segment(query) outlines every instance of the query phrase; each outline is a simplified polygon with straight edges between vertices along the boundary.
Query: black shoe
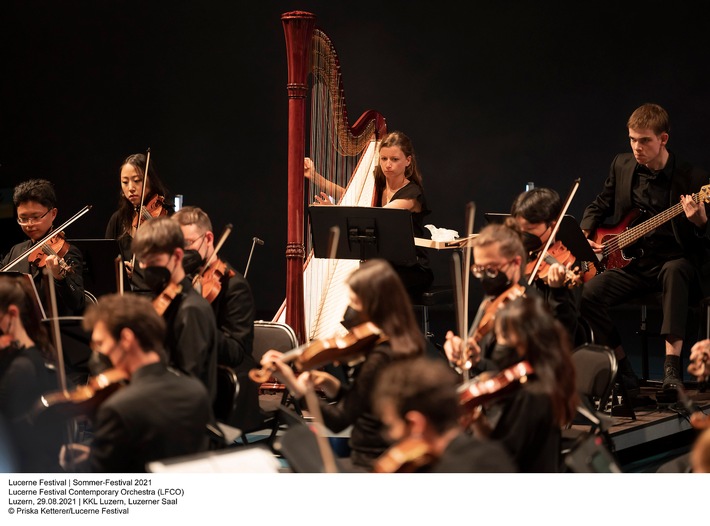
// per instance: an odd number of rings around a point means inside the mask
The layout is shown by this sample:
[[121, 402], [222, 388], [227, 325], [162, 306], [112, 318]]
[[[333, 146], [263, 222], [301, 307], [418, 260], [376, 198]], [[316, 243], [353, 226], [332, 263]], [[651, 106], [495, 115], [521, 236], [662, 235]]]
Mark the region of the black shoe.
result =
[[629, 398], [636, 397], [640, 394], [640, 382], [638, 378], [633, 371], [627, 371], [623, 372], [620, 372], [617, 378], [617, 384], [621, 384], [619, 386], [624, 388], [620, 390], [623, 394], [625, 391]]
[[[667, 357], [664, 366], [664, 378], [662, 386], [662, 390], [676, 390], [684, 385], [680, 377], [679, 360], [677, 357]], [[669, 359], [670, 358], [675, 358], [675, 360]]]

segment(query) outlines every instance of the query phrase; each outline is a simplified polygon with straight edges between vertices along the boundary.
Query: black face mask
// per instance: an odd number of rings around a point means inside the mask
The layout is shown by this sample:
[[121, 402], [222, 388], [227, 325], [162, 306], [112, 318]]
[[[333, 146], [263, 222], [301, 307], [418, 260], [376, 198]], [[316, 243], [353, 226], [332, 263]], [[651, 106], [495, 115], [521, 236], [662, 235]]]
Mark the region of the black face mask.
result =
[[493, 278], [486, 276], [480, 278], [481, 285], [485, 294], [493, 296], [498, 296], [507, 290], [512, 284], [512, 282], [504, 272], [499, 271], [497, 275]]
[[171, 273], [167, 268], [158, 266], [150, 266], [143, 269], [144, 275], [144, 280], [149, 289], [156, 295], [157, 295], [164, 291], [170, 281]]
[[495, 363], [500, 370], [508, 368], [514, 365], [520, 361], [520, 357], [518, 355], [515, 347], [498, 343], [496, 343], [491, 353], [490, 359]]
[[88, 368], [91, 376], [96, 376], [108, 370], [113, 368], [113, 364], [110, 358], [106, 355], [96, 351], [92, 351], [91, 355], [87, 363]]
[[537, 236], [531, 233], [527, 232], [523, 232], [522, 235], [523, 244], [527, 253], [536, 251], [541, 248], [543, 244], [541, 239]]
[[200, 254], [197, 250], [189, 249], [184, 251], [184, 257], [183, 255], [182, 265], [184, 270], [187, 275], [191, 276], [196, 274], [200, 268], [204, 266], [205, 260]]
[[343, 316], [343, 320], [339, 323], [349, 331], [354, 327], [362, 324], [368, 321], [364, 317], [361, 311], [354, 309], [350, 306], [348, 306]]

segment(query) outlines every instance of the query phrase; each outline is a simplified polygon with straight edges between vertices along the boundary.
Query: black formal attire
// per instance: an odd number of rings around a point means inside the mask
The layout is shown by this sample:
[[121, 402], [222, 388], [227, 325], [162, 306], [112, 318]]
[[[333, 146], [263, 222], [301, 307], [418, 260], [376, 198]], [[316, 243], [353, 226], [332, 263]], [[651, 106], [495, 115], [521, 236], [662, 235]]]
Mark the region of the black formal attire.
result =
[[371, 396], [377, 377], [381, 370], [395, 359], [389, 344], [385, 342], [377, 345], [365, 355], [365, 360], [350, 370], [352, 381], [341, 384], [341, 388], [336, 401], [332, 404], [321, 400], [320, 407], [325, 426], [332, 431], [337, 433], [353, 425], [349, 442], [351, 463], [357, 468], [370, 471], [376, 459], [383, 454], [390, 444], [385, 440], [382, 423], [373, 413]]
[[[660, 334], [684, 337], [691, 291], [701, 291], [697, 299], [708, 295], [710, 284], [703, 269], [709, 261], [710, 221], [704, 228], [696, 228], [682, 212], [646, 235], [640, 244], [644, 248], [637, 258], [621, 269], [607, 269], [584, 284], [581, 302], [581, 313], [591, 326], [597, 342], [614, 348], [621, 342], [610, 315], [609, 308], [635, 298], [662, 291], [663, 320]], [[696, 193], [710, 181], [707, 172], [688, 163], [669, 152], [668, 164], [656, 173], [637, 163], [632, 153], [619, 154], [614, 159], [602, 191], [586, 209], [580, 224], [581, 228], [592, 232], [610, 218], [613, 224], [619, 224], [633, 209], [641, 209], [651, 216], [655, 216], [680, 202], [680, 196]]]
[[561, 467], [561, 430], [554, 417], [551, 400], [548, 395], [535, 389], [536, 381], [534, 375], [510, 393], [501, 397], [485, 409], [487, 418], [493, 427], [489, 440], [501, 442], [511, 455], [520, 473], [550, 473], [559, 472]]
[[[393, 265], [403, 282], [412, 300], [416, 302], [431, 285], [434, 279], [433, 272], [430, 267], [428, 255], [425, 248], [416, 247], [417, 262], [412, 265]], [[390, 201], [398, 199], [409, 199], [418, 201], [421, 207], [421, 212], [411, 212], [414, 237], [425, 238], [424, 218], [431, 213], [427, 206], [422, 187], [415, 183], [411, 182], [395, 192]]]
[[181, 282], [182, 290], [169, 305], [163, 315], [167, 325], [167, 333], [165, 345], [169, 364], [182, 372], [200, 379], [207, 388], [210, 400], [215, 401], [217, 389], [217, 374], [218, 332], [214, 314], [211, 306], [193, 287], [189, 277], [185, 277]]
[[[74, 272], [68, 272], [63, 279], [54, 280], [57, 299], [58, 316], [82, 316], [85, 308], [85, 299], [83, 275], [83, 257], [80, 250], [75, 245], [71, 245], [63, 258], [66, 263], [71, 266]], [[46, 312], [49, 316], [48, 304], [49, 292], [43, 278], [43, 268], [37, 267], [34, 263], [30, 263], [28, 258], [23, 258], [6, 271], [18, 272], [31, 275], [35, 283], [39, 295]], [[14, 245], [0, 263], [0, 268], [3, 268], [36, 243], [29, 239], [18, 244]]]
[[461, 433], [448, 444], [443, 453], [438, 459], [416, 471], [423, 473], [513, 473], [518, 471], [516, 466], [507, 450], [498, 441], [481, 440], [467, 433]]
[[13, 447], [17, 470], [21, 472], [58, 472], [62, 471], [59, 465], [59, 452], [64, 438], [63, 429], [56, 421], [35, 421], [34, 414], [41, 395], [58, 390], [58, 385], [55, 372], [48, 367], [39, 349], [34, 347], [15, 349], [9, 348], [0, 350], [0, 413], [8, 424], [8, 432], [11, 445]]
[[119, 389], [100, 405], [94, 421], [94, 433], [90, 456], [90, 466], [92, 472], [115, 472], [134, 473], [145, 472], [147, 462], [206, 451], [209, 445], [206, 425], [212, 421], [212, 410], [206, 389], [200, 381], [166, 366], [162, 363], [155, 363], [143, 367], [134, 372], [128, 385]]
[[[133, 238], [120, 221], [119, 211], [118, 210], [113, 213], [108, 222], [105, 234], [105, 239], [114, 239], [118, 242], [121, 257], [124, 262], [129, 262], [133, 261], [133, 253], [131, 247]], [[149, 295], [150, 291], [144, 279], [143, 269], [141, 269], [136, 260], [134, 266], [130, 280], [130, 287], [133, 292]]]
[[259, 404], [259, 385], [248, 377], [248, 371], [261, 368], [252, 355], [254, 334], [255, 303], [249, 283], [244, 276], [227, 263], [227, 272], [222, 276], [220, 292], [211, 304], [216, 318], [218, 330], [218, 363], [230, 367], [236, 372], [240, 386], [237, 404], [230, 424], [241, 429], [250, 429], [263, 421]]

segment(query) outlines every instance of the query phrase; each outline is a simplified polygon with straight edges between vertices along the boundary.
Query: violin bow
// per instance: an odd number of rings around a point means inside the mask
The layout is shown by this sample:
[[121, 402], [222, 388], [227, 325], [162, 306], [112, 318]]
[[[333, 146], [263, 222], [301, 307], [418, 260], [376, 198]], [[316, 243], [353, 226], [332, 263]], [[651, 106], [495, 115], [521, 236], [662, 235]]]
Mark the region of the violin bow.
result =
[[121, 295], [125, 294], [124, 293], [123, 266], [122, 262], [122, 258], [120, 254], [115, 258], [116, 283], [117, 287], [117, 292]]
[[[469, 331], [468, 324], [468, 310], [469, 288], [470, 279], [469, 274], [469, 270], [471, 263], [472, 253], [472, 249], [468, 242], [461, 246], [463, 253], [463, 262], [461, 262], [461, 255], [457, 252], [452, 253], [452, 269], [458, 328], [458, 332], [461, 337], [463, 346], [467, 348]], [[474, 229], [475, 205], [473, 202], [469, 202], [466, 207], [466, 239], [470, 238]], [[466, 373], [469, 368], [465, 364], [461, 367], [457, 364], [452, 364], [455, 370], [462, 375], [463, 379], [466, 380]]]
[[39, 246], [44, 244], [57, 234], [57, 232], [61, 232], [68, 226], [76, 221], [91, 209], [93, 205], [86, 205], [78, 212], [68, 220], [57, 228], [51, 229], [47, 235], [37, 243], [33, 243], [29, 248], [0, 270], [2, 272], [8, 271], [20, 261], [25, 258]]
[[[139, 203], [136, 230], [137, 231], [141, 224], [142, 213], [144, 202], [146, 189], [146, 185], [150, 161], [150, 157], [151, 151], [148, 147], [146, 154], [146, 164], [144, 172], [141, 193], [141, 198]], [[136, 256], [133, 253], [131, 264], [131, 268], [134, 268]]]
[[264, 246], [264, 241], [260, 239], [257, 237], [253, 237], [252, 242], [252, 244], [250, 252], [245, 269], [243, 275], [246, 279], [249, 268], [252, 257], [254, 250], [256, 244]]
[[556, 236], [562, 221], [577, 190], [580, 184], [580, 178], [577, 178], [574, 182], [572, 188], [560, 213], [548, 239], [536, 262], [536, 263], [528, 279], [528, 286], [532, 285], [539, 269], [546, 255], [548, 250]]

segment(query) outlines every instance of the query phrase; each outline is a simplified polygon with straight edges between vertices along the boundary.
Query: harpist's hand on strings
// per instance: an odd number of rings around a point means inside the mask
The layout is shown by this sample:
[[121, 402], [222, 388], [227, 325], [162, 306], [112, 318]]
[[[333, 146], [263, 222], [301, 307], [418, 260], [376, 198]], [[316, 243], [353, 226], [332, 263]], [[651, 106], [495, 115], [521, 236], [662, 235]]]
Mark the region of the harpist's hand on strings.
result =
[[320, 194], [319, 195], [315, 195], [315, 200], [314, 204], [317, 205], [334, 205], [334, 203], [331, 197], [329, 196], [324, 192], [320, 192]]
[[304, 177], [308, 179], [312, 179], [314, 173], [315, 173], [313, 160], [307, 157], [304, 160]]

